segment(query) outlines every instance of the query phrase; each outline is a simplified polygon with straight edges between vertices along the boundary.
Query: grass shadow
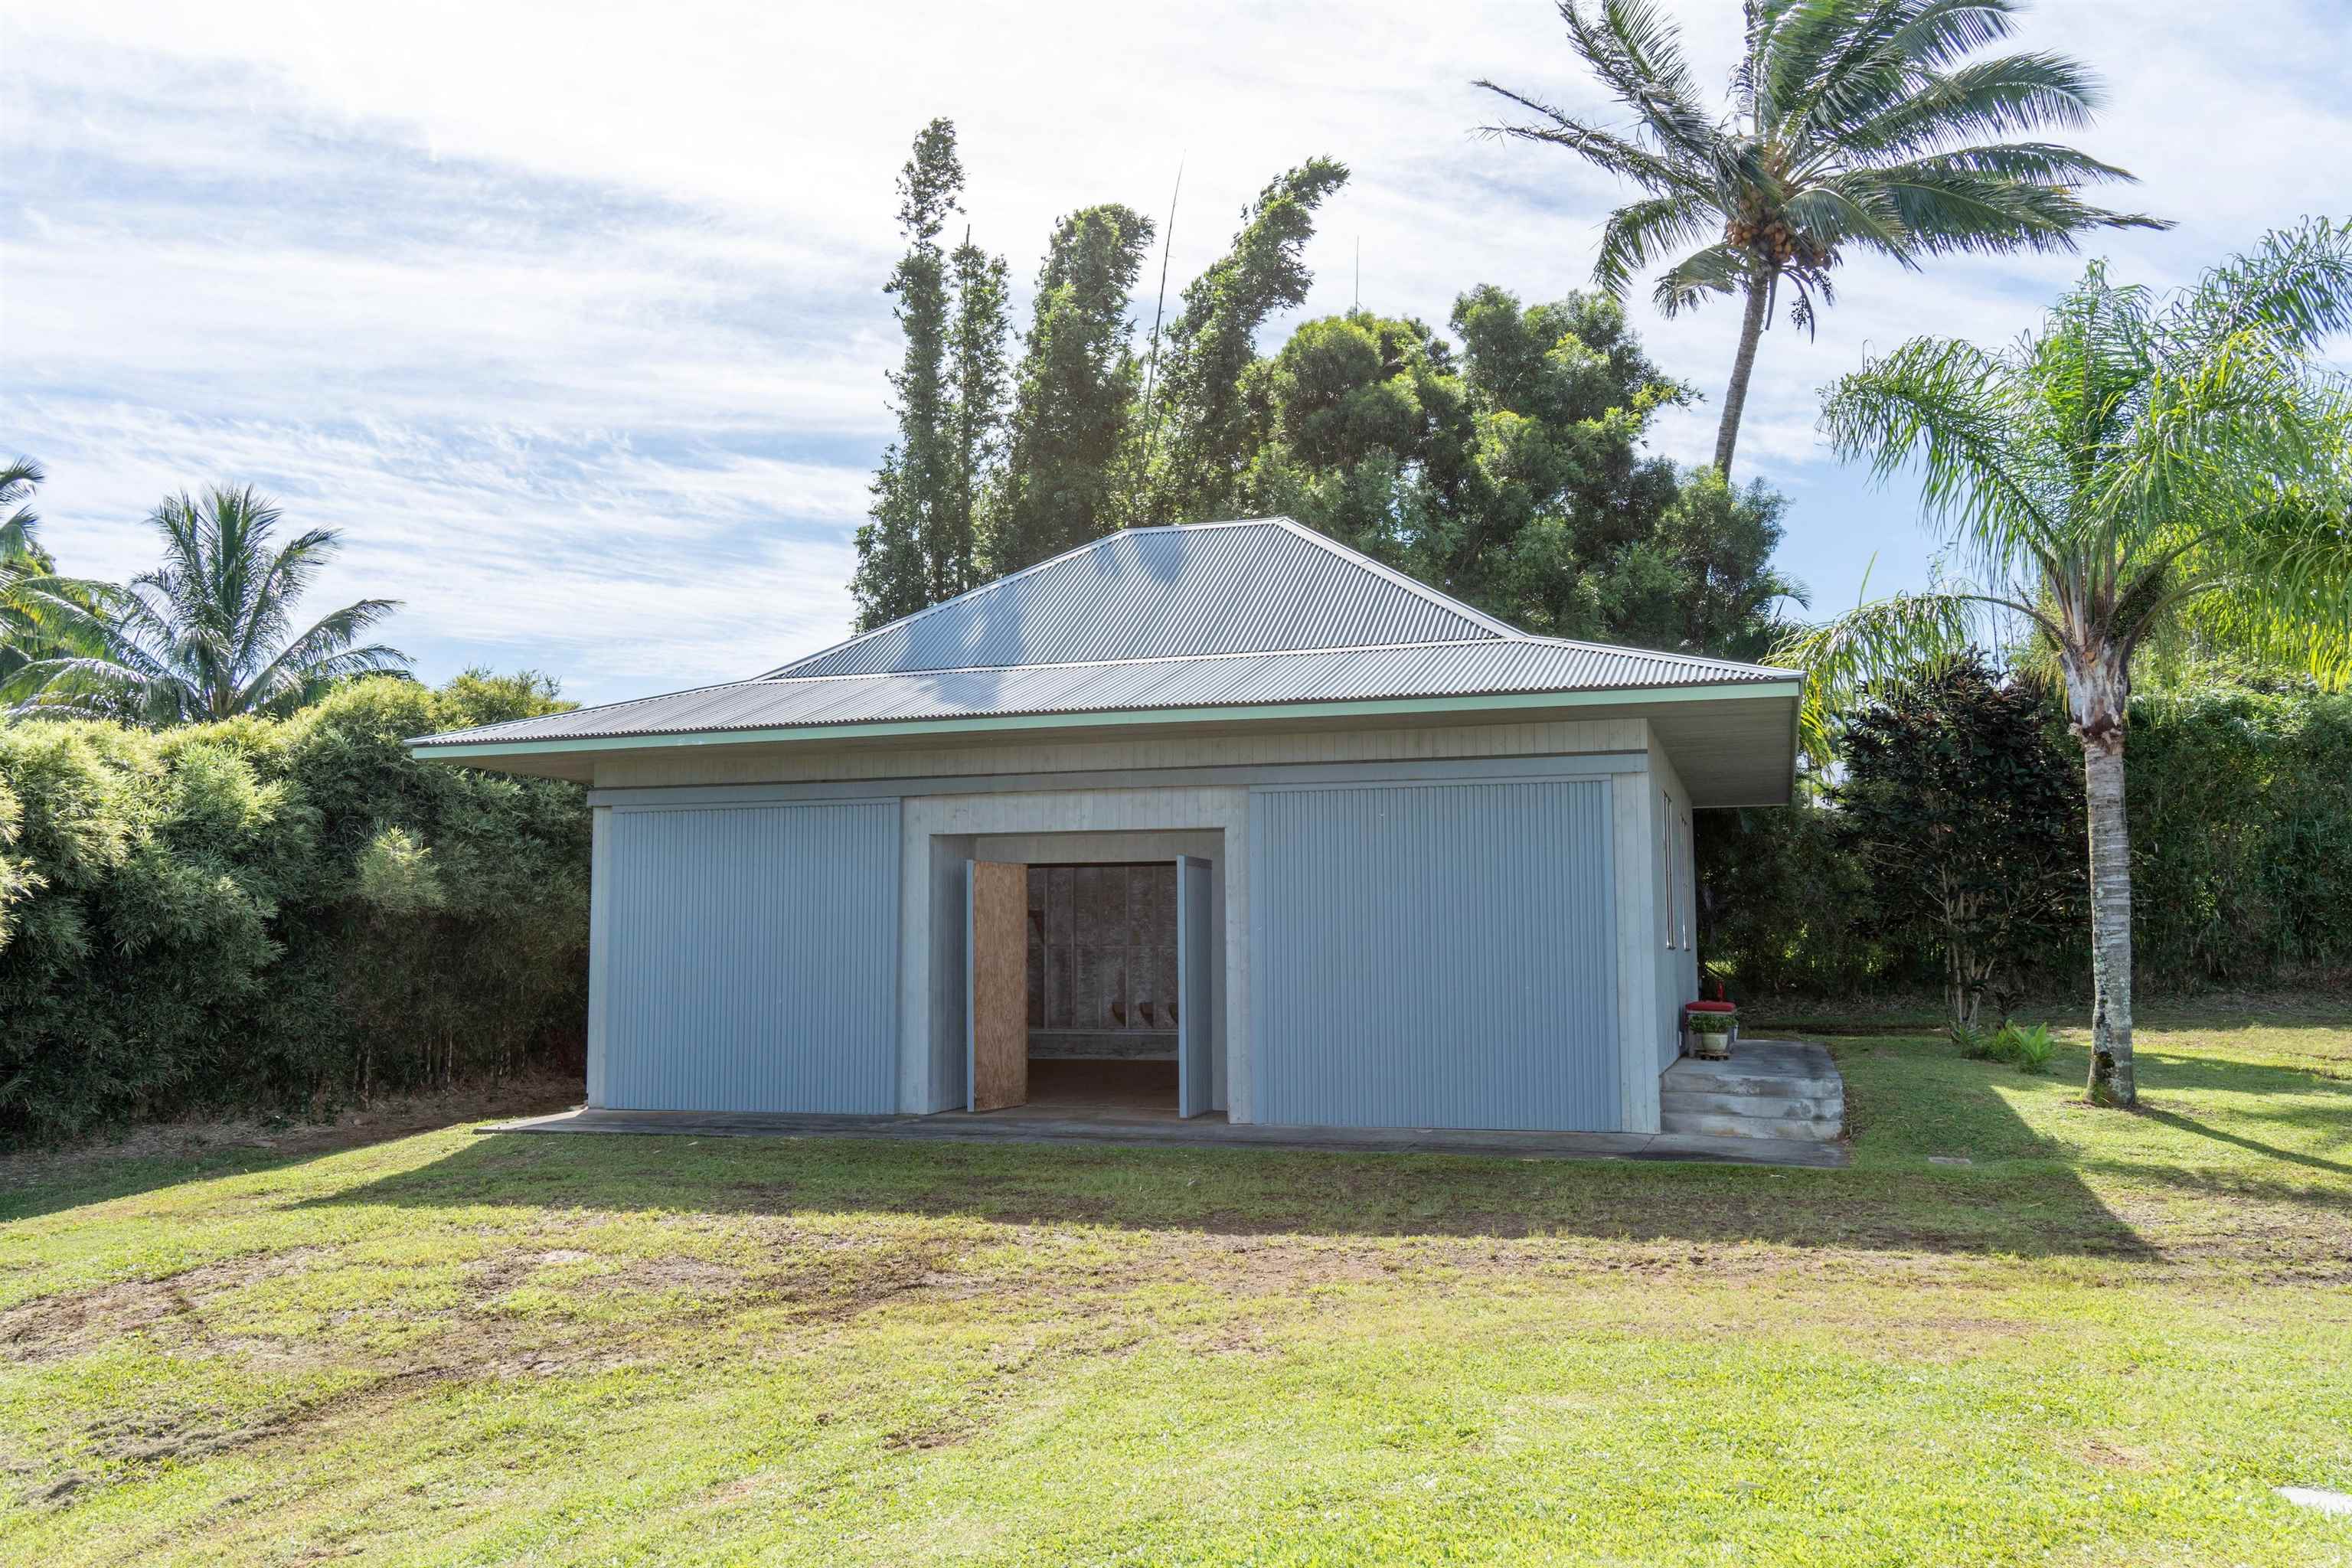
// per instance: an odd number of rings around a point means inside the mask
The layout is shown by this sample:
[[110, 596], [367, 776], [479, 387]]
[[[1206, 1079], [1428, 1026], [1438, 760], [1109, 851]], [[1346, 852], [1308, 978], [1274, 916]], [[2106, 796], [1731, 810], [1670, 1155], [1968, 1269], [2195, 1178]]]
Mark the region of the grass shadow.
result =
[[[1014, 1226], [1079, 1224], [1128, 1229], [1339, 1237], [1582, 1238], [1590, 1241], [1774, 1246], [1852, 1251], [2147, 1257], [2147, 1246], [2064, 1165], [2044, 1160], [1965, 1170], [1931, 1165], [1924, 1158], [1850, 1170], [1781, 1169], [1628, 1161], [1569, 1162], [1507, 1157], [1195, 1148], [890, 1142], [833, 1136], [725, 1137], [571, 1134], [484, 1136], [436, 1162], [306, 1201], [305, 1206], [383, 1205], [461, 1211], [476, 1205], [557, 1210], [746, 1215], [800, 1221], [850, 1215], [956, 1219]], [[1988, 1092], [1987, 1114], [2016, 1115]], [[2032, 1135], [2011, 1130], [2008, 1143], [2034, 1145]]]
[[135, 1196], [170, 1186], [228, 1176], [267, 1173], [295, 1169], [342, 1152], [495, 1117], [548, 1113], [580, 1102], [581, 1085], [559, 1078], [397, 1102], [364, 1113], [341, 1115], [329, 1121], [195, 1121], [142, 1127], [113, 1142], [22, 1152], [0, 1157], [0, 1225]]
[[[2282, 1147], [2224, 1130], [2188, 1116], [2143, 1104], [2139, 1113], [2151, 1121], [2226, 1144], [2266, 1158], [2343, 1177], [2352, 1177], [2352, 1163]], [[2265, 1118], [2299, 1125], [2341, 1125], [2344, 1113], [2315, 1110], [2308, 1113], [2295, 1113]]]

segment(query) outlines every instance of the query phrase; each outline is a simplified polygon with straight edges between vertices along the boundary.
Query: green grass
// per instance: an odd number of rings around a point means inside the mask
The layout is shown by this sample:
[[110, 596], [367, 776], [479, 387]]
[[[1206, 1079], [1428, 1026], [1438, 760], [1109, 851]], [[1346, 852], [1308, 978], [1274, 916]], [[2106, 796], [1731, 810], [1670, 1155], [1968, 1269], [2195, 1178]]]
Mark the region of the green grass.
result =
[[2352, 1522], [2291, 1507], [2272, 1488], [2352, 1483], [2352, 1017], [2307, 1010], [2275, 1026], [2218, 1016], [2143, 1035], [2143, 1115], [2083, 1108], [2078, 1037], [2037, 1078], [1916, 1037], [1837, 1038], [1858, 1137], [1847, 1171], [1278, 1153], [682, 1139], [479, 1138], [459, 1126], [338, 1151], [242, 1148], [18, 1162], [0, 1198], [0, 1560], [31, 1563], [2299, 1563], [2352, 1560]]

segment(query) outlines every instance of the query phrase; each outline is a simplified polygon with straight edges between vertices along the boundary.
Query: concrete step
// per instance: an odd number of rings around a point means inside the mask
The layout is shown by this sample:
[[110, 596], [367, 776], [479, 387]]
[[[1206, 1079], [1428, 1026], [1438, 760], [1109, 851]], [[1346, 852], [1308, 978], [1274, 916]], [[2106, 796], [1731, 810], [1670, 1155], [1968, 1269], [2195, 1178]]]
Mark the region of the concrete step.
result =
[[1838, 1142], [1843, 1133], [1842, 1119], [1816, 1118], [1787, 1118], [1683, 1110], [1663, 1112], [1660, 1131], [1670, 1135], [1755, 1139], [1789, 1139], [1825, 1142]]
[[1661, 1089], [1661, 1110], [1728, 1114], [1776, 1118], [1842, 1120], [1843, 1108], [1842, 1093], [1770, 1094], [1759, 1092], [1725, 1092], [1677, 1087], [1670, 1085]]
[[1731, 1072], [1719, 1070], [1730, 1064], [1701, 1063], [1686, 1058], [1672, 1066], [1662, 1077], [1663, 1090], [1745, 1096], [1843, 1097], [1843, 1081], [1838, 1075], [1792, 1077], [1753, 1072]]

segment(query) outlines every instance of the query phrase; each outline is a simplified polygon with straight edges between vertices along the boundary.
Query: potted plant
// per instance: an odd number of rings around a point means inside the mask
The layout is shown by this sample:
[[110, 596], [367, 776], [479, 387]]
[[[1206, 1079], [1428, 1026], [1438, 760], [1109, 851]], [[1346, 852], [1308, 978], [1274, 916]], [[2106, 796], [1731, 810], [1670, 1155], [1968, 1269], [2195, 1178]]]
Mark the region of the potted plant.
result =
[[1684, 1009], [1683, 1047], [1685, 1054], [1702, 1059], [1727, 1059], [1738, 1037], [1738, 1011], [1735, 1005], [1724, 1001], [1687, 1003]]

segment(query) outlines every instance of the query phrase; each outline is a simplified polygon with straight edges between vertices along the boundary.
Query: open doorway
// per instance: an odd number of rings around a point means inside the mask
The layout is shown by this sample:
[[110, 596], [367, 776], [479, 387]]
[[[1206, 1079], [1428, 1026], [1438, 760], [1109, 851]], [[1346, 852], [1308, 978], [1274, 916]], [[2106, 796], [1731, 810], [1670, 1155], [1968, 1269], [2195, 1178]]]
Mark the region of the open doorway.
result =
[[1192, 1117], [1211, 1108], [1210, 863], [1190, 856], [1160, 860], [1021, 864], [971, 861], [968, 933], [969, 1109], [979, 1112], [1024, 1106], [1049, 1114]]
[[1179, 1043], [1177, 868], [1171, 860], [1032, 865], [1027, 868], [1024, 979], [1030, 1103], [1176, 1112]]

